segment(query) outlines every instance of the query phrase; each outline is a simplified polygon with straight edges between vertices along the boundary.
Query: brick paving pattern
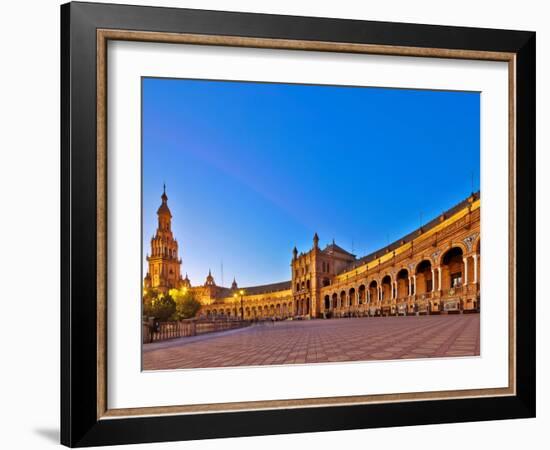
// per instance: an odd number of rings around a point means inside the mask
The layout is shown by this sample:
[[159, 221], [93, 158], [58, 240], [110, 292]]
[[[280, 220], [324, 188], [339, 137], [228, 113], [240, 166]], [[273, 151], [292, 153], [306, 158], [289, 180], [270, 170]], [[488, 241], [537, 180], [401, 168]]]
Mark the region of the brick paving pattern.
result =
[[336, 362], [465, 356], [476, 356], [480, 354], [480, 323], [479, 314], [456, 315], [334, 319], [330, 320], [292, 321], [259, 324], [231, 332], [206, 335], [201, 339], [185, 342], [186, 338], [155, 344], [143, 345], [143, 370], [190, 368], [203, 368]]

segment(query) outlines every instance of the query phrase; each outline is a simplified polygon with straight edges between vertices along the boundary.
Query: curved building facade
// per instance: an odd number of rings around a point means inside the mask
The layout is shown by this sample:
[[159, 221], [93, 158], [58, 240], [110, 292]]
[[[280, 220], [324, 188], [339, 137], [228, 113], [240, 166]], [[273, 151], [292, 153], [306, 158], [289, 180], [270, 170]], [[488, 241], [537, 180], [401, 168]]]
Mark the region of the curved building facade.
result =
[[162, 204], [158, 211], [158, 231], [151, 241], [151, 255], [147, 255], [149, 270], [144, 279], [144, 289], [154, 288], [164, 293], [172, 288], [189, 288], [202, 305], [199, 315], [210, 318], [233, 317], [248, 319], [320, 318], [477, 312], [480, 308], [480, 196], [477, 192], [433, 220], [393, 243], [370, 254], [359, 258], [333, 242], [323, 248], [319, 248], [319, 236], [314, 235], [311, 249], [300, 253], [294, 247], [291, 258], [291, 280], [262, 286], [239, 287], [234, 279], [231, 287], [217, 286], [210, 272], [203, 285], [193, 286], [187, 276], [182, 278], [177, 243], [171, 232], [171, 214], [167, 204], [167, 196], [163, 191]]

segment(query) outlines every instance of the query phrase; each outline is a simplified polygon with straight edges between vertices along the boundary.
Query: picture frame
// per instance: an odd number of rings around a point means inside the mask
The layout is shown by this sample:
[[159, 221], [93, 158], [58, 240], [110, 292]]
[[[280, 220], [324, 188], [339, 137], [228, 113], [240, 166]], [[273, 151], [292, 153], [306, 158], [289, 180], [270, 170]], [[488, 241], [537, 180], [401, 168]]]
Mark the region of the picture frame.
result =
[[[61, 6], [61, 426], [61, 443], [72, 447], [308, 432], [535, 417], [535, 391], [535, 251], [535, 32], [365, 21], [73, 2]], [[196, 405], [151, 406], [147, 408], [110, 409], [107, 400], [107, 275], [109, 268], [107, 261], [107, 134], [107, 42], [120, 41], [178, 43], [241, 48], [274, 49], [432, 58], [501, 61], [508, 63], [509, 89], [509, 241], [503, 244], [509, 256], [509, 383], [507, 387], [481, 390], [342, 397]]]

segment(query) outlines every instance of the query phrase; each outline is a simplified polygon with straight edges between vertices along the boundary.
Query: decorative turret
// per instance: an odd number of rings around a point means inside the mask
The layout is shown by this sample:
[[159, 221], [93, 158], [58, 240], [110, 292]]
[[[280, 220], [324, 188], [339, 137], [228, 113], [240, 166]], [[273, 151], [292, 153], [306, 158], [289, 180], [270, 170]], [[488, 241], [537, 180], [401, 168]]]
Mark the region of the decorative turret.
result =
[[235, 278], [234, 277], [231, 287], [232, 290], [237, 290], [238, 288], [238, 286]]
[[191, 283], [187, 273], [186, 273], [185, 277], [182, 281], [182, 287], [189, 288], [191, 287]]
[[293, 250], [293, 259], [296, 260], [298, 255], [298, 251], [296, 247], [296, 245]]
[[168, 198], [166, 194], [166, 189], [164, 184], [163, 187], [163, 193], [161, 197], [162, 202], [160, 206], [157, 211], [158, 219], [158, 226], [159, 230], [165, 230], [169, 231], [171, 227], [171, 219], [172, 217], [170, 209], [168, 207], [167, 202]]
[[206, 276], [205, 286], [216, 286], [214, 279], [211, 273], [211, 271], [209, 268], [209, 272], [207, 278]]
[[144, 288], [147, 289], [151, 288], [151, 277], [149, 272], [147, 272], [146, 276], [144, 278]]
[[318, 248], [319, 238], [317, 233], [315, 233], [313, 239], [313, 244], [315, 249], [317, 249]]

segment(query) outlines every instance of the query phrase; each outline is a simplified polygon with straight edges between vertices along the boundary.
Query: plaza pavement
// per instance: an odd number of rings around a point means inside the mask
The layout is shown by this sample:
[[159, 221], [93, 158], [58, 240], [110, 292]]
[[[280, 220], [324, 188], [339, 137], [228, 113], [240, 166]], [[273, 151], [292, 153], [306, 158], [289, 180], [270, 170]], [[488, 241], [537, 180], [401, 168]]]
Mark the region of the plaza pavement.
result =
[[143, 346], [143, 370], [189, 368], [202, 368], [335, 362], [464, 356], [480, 355], [480, 314], [458, 315], [358, 318], [300, 321], [292, 321], [258, 324], [241, 329], [201, 336], [197, 339], [183, 338]]

